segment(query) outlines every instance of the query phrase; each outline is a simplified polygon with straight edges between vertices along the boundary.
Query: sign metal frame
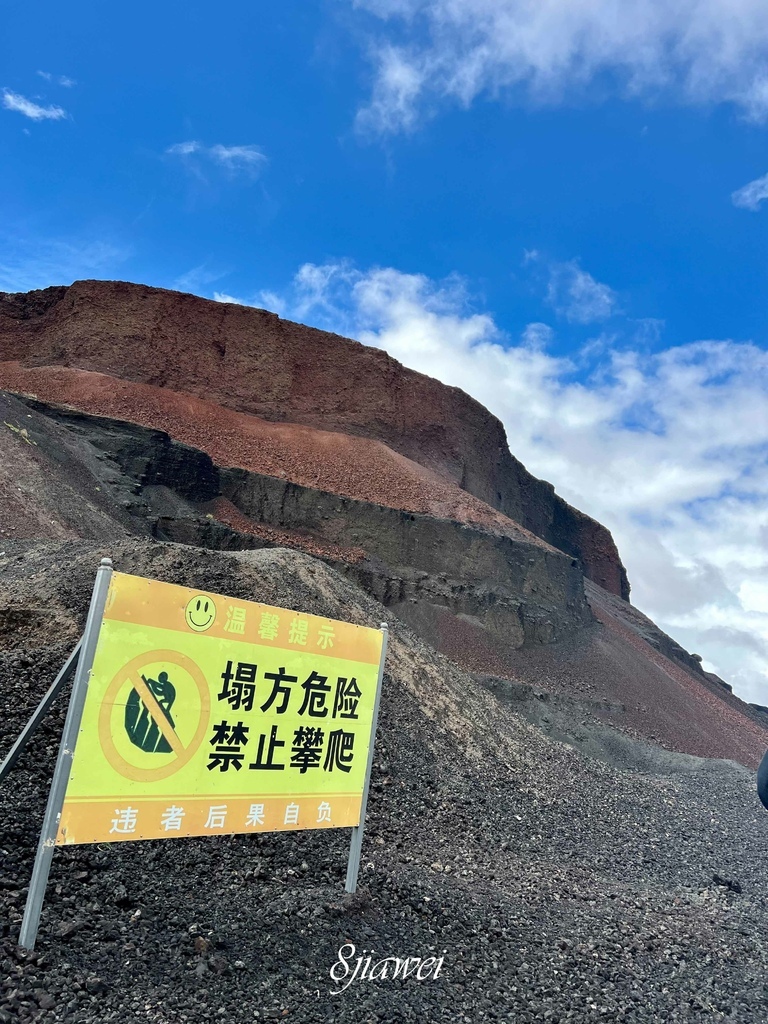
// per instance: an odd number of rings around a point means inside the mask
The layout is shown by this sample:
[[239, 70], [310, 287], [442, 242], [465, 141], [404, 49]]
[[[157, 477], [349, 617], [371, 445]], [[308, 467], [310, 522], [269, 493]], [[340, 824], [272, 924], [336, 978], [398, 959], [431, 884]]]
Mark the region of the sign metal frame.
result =
[[360, 813], [360, 824], [352, 828], [347, 872], [345, 884], [345, 891], [353, 894], [356, 890], [360, 862], [372, 767], [382, 688], [384, 669], [387, 653], [389, 634], [387, 623], [381, 623], [381, 629], [383, 636], [383, 640], [368, 750], [368, 757]]
[[45, 892], [54, 850], [56, 837], [89, 681], [113, 570], [111, 558], [103, 558], [97, 572], [68, 708], [32, 874], [20, 933], [19, 946], [30, 951], [34, 949]]
[[[112, 560], [104, 557], [97, 572], [83, 636], [77, 645], [0, 767], [0, 780], [10, 771], [56, 697], [73, 673], [74, 680], [39, 840], [19, 937], [19, 947], [30, 951], [34, 949], [48, 879], [57, 837], [77, 740], [87, 696], [89, 683], [113, 574]], [[361, 801], [359, 824], [352, 827], [345, 885], [346, 893], [354, 893], [357, 887], [372, 767], [389, 633], [387, 623], [381, 623], [382, 643]]]
[[10, 772], [25, 749], [32, 736], [37, 730], [60, 692], [69, 681], [76, 669], [83, 641], [79, 640], [69, 657], [37, 707], [0, 766], [0, 783]]

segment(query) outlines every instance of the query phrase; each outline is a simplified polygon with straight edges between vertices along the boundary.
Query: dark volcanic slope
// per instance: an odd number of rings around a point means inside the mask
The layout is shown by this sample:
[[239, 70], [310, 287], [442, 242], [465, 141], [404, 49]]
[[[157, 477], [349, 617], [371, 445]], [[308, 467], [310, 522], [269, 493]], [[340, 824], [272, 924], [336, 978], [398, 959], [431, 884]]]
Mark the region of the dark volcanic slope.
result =
[[[15, 945], [65, 706], [62, 700], [4, 788], [0, 808], [0, 1024], [59, 1021], [69, 1024], [244, 1024], [249, 1021], [464, 1024], [711, 1022], [766, 1024], [768, 818], [756, 798], [752, 771], [768, 740], [764, 721], [628, 603], [626, 579], [608, 531], [569, 507], [511, 458], [500, 425], [466, 395], [403, 369], [384, 354], [253, 311], [131, 285], [82, 282], [70, 288], [0, 298], [0, 387], [0, 445], [0, 757], [4, 754], [82, 631], [96, 564], [107, 553], [119, 570], [372, 625], [388, 620], [391, 636], [358, 898], [342, 898], [348, 831], [79, 846], [56, 851], [37, 953], [25, 957]], [[445, 955], [441, 979], [364, 982], [334, 996], [328, 972], [344, 942], [386, 956]], [[578, 555], [598, 585], [585, 582]], [[729, 758], [701, 760], [678, 751]]]
[[[383, 441], [392, 450], [452, 482], [558, 548], [581, 559], [588, 576], [612, 592], [628, 598], [627, 577], [608, 530], [559, 499], [551, 485], [535, 478], [510, 454], [502, 424], [463, 392], [405, 368], [381, 351], [346, 339], [286, 321], [269, 312], [126, 283], [83, 281], [70, 286], [23, 294], [0, 294], [0, 362], [40, 368], [67, 367], [106, 374], [126, 384], [142, 383], [207, 399], [226, 407], [277, 422], [286, 422]], [[18, 390], [18, 367], [0, 365], [0, 387]]]
[[585, 599], [583, 578], [572, 560], [500, 516], [486, 525], [405, 513], [268, 476], [220, 467], [203, 451], [173, 442], [167, 434], [0, 394], [0, 551], [6, 539], [83, 538], [105, 541], [129, 536], [169, 539], [210, 548], [239, 549], [287, 545], [324, 559], [379, 600], [429, 642], [468, 671], [505, 678], [588, 702], [602, 722], [673, 749], [701, 756], [730, 758], [754, 768], [768, 743], [765, 719], [702, 671], [701, 666], [628, 603], [590, 583]]
[[[502, 635], [492, 635], [471, 617], [454, 617], [446, 610], [417, 605], [408, 616], [409, 623], [466, 670], [493, 683], [495, 693], [509, 698], [521, 683], [539, 693], [565, 696], [580, 703], [573, 713], [576, 718], [584, 717], [581, 711], [633, 737], [649, 739], [667, 749], [712, 758], [729, 758], [756, 769], [768, 743], [768, 721], [759, 711], [732, 694], [727, 686], [701, 670], [692, 658], [646, 618], [630, 606], [590, 584], [586, 596], [597, 621], [548, 644], [513, 645]], [[576, 720], [573, 735], [580, 733]], [[621, 614], [627, 608], [632, 615]]]
[[[732, 764], [642, 751], [643, 773], [582, 756], [569, 747], [546, 740], [496, 697], [427, 646], [361, 591], [321, 563], [294, 552], [268, 551], [226, 554], [131, 540], [99, 547], [83, 542], [11, 543], [0, 557], [0, 690], [6, 697], [0, 740], [4, 751], [81, 630], [96, 564], [108, 552], [119, 569], [372, 624], [387, 617], [392, 633], [363, 862], [360, 900], [342, 899], [348, 832], [304, 833], [79, 847], [56, 851], [37, 953], [26, 959], [14, 947], [63, 713], [60, 705], [15, 773], [0, 802], [2, 940], [0, 1022], [63, 1021], [69, 1024], [204, 1024], [284, 1019], [299, 1024], [405, 1022], [448, 1024], [611, 1021], [626, 1024], [729, 1021], [739, 1024], [765, 1024], [768, 898], [764, 856], [768, 838], [768, 817], [757, 801], [751, 774]], [[436, 981], [366, 982], [333, 997], [328, 972], [343, 942], [384, 955], [420, 956], [445, 954], [443, 975]]]
[[121, 383], [104, 374], [58, 367], [28, 368], [4, 364], [1, 371], [11, 399], [12, 393], [34, 395], [38, 400], [164, 431], [175, 440], [204, 451], [220, 467], [239, 468], [288, 480], [299, 485], [408, 511], [466, 522], [547, 547], [539, 537], [449, 480], [392, 450], [380, 441], [297, 425], [271, 422], [255, 416], [232, 411], [207, 400], [150, 385]]
[[600, 625], [573, 636], [559, 644], [530, 648], [522, 658], [519, 651], [510, 652], [505, 661], [513, 678], [549, 692], [587, 701], [594, 716], [637, 737], [646, 737], [671, 750], [684, 751], [704, 757], [730, 758], [756, 769], [768, 742], [768, 734], [758, 715], [722, 685], [712, 681], [704, 672], [690, 671], [682, 659], [691, 657], [681, 650], [664, 652], [659, 646], [675, 647], [669, 638], [633, 609], [631, 614], [645, 622], [631, 622], [622, 613], [627, 606], [594, 586], [588, 588], [589, 601]]

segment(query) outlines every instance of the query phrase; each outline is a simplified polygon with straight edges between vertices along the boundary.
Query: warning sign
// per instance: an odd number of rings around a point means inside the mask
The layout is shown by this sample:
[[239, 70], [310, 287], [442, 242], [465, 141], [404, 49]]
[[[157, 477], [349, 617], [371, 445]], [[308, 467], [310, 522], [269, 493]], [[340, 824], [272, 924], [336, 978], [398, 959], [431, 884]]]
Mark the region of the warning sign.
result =
[[69, 844], [186, 836], [354, 826], [359, 824], [383, 641], [382, 631], [114, 572], [110, 584], [56, 842]]

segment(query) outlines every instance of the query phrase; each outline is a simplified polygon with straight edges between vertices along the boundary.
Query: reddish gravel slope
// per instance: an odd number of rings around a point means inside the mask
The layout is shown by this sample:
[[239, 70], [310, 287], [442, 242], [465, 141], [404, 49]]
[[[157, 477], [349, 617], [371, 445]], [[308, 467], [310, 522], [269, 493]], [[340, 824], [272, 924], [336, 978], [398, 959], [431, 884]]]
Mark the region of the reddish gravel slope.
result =
[[507, 517], [443, 477], [388, 448], [383, 442], [294, 424], [277, 424], [253, 415], [239, 413], [191, 395], [144, 384], [127, 383], [104, 374], [60, 367], [26, 368], [17, 363], [0, 363], [0, 385], [8, 390], [76, 408], [81, 411], [136, 423], [167, 432], [171, 437], [208, 453], [218, 466], [239, 468], [288, 479], [299, 484], [395, 508], [474, 524], [545, 547], [549, 545]]
[[[437, 614], [423, 609], [424, 622], [420, 631], [436, 637], [437, 646], [463, 668], [481, 676], [505, 678], [531, 687], [538, 692], [562, 696], [577, 705], [572, 709], [574, 733], [579, 733], [580, 706], [589, 718], [599, 720], [632, 737], [649, 739], [667, 749], [707, 758], [726, 758], [755, 769], [768, 745], [768, 732], [744, 702], [702, 673], [693, 671], [654, 647], [652, 640], [668, 638], [639, 612], [627, 619], [619, 613], [624, 603], [593, 586], [588, 588], [589, 603], [598, 622], [557, 643], [519, 648], [482, 628], [478, 622], [443, 611]], [[652, 628], [653, 634], [647, 638], [632, 619], [636, 617]]]

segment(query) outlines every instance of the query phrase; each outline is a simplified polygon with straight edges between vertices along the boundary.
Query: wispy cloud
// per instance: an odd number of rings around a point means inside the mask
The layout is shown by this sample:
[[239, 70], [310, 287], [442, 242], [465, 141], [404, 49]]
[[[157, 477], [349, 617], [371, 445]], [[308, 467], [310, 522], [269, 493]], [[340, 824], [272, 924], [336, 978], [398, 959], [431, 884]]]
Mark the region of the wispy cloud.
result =
[[3, 89], [3, 105], [5, 109], [17, 112], [35, 121], [44, 120], [54, 120], [65, 119], [68, 115], [64, 109], [56, 105], [42, 106], [18, 93], [5, 89]]
[[191, 141], [179, 143], [170, 146], [166, 151], [167, 154], [183, 157], [189, 156], [204, 149], [198, 142]]
[[513, 453], [540, 477], [553, 481], [565, 499], [610, 526], [628, 568], [635, 602], [691, 650], [697, 652], [746, 699], [768, 705], [768, 675], [764, 659], [768, 629], [768, 354], [753, 344], [728, 341], [701, 341], [666, 349], [636, 343], [636, 322], [625, 321], [621, 349], [607, 344], [592, 354], [592, 373], [576, 377], [574, 362], [549, 353], [554, 331], [545, 323], [528, 324], [517, 339], [505, 334], [490, 315], [472, 310], [460, 279], [440, 281], [383, 267], [362, 272], [347, 262], [303, 266], [276, 305], [261, 291], [252, 303], [380, 347], [410, 366], [469, 392], [504, 421]]
[[240, 297], [221, 291], [214, 291], [212, 298], [215, 302], [240, 305], [269, 310], [282, 316], [289, 311], [288, 302], [281, 296], [274, 292], [262, 290], [249, 297]]
[[253, 145], [227, 146], [216, 144], [208, 150], [209, 156], [216, 162], [230, 169], [255, 168], [261, 166], [267, 159], [263, 152], [257, 147]]
[[122, 265], [129, 255], [127, 250], [107, 241], [75, 239], [71, 240], [49, 239], [28, 236], [20, 232], [0, 234], [0, 292], [19, 292], [48, 287], [52, 285], [69, 284], [78, 279], [111, 275]]
[[408, 54], [394, 46], [383, 45], [376, 55], [377, 69], [376, 86], [370, 104], [358, 112], [357, 123], [358, 128], [389, 133], [413, 128], [417, 121], [419, 100], [428, 78], [428, 70], [411, 59]]
[[36, 74], [45, 80], [66, 88], [71, 88], [77, 84], [75, 80], [63, 75], [55, 75], [49, 72], [38, 70]]
[[504, 91], [541, 102], [557, 102], [587, 89], [593, 80], [611, 81], [622, 95], [655, 97], [661, 92], [684, 103], [734, 102], [749, 119], [768, 120], [768, 21], [763, 0], [688, 0], [684, 3], [655, 0], [621, 3], [611, 0], [352, 0], [352, 5], [381, 20], [368, 45], [374, 64], [374, 85], [369, 103], [358, 114], [358, 126], [368, 131], [387, 132], [412, 129], [437, 100], [468, 106], [482, 93], [494, 97]]
[[179, 290], [186, 291], [198, 294], [203, 292], [205, 287], [225, 276], [225, 271], [215, 271], [208, 268], [206, 264], [200, 264], [174, 279], [173, 283], [173, 287]]
[[580, 267], [577, 260], [550, 264], [547, 297], [549, 303], [557, 314], [574, 323], [589, 324], [606, 320], [613, 315], [617, 308], [617, 297], [615, 292], [607, 285], [598, 281], [588, 272]]
[[751, 182], [732, 193], [731, 198], [734, 205], [740, 208], [747, 209], [753, 211], [758, 211], [762, 202], [768, 198], [768, 174]]
[[166, 149], [166, 153], [198, 166], [202, 163], [216, 164], [231, 174], [244, 173], [255, 177], [267, 161], [267, 157], [259, 147], [254, 145], [230, 145], [217, 144], [210, 146], [206, 146], [197, 141], [191, 140], [174, 144]]

